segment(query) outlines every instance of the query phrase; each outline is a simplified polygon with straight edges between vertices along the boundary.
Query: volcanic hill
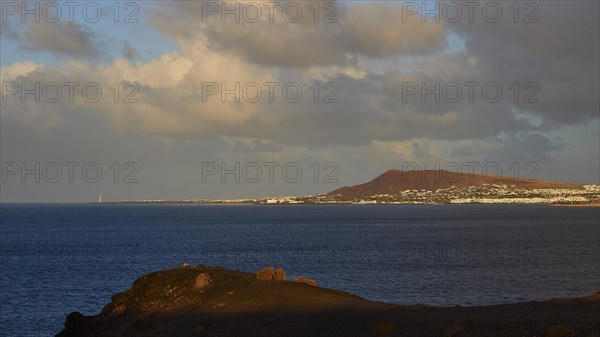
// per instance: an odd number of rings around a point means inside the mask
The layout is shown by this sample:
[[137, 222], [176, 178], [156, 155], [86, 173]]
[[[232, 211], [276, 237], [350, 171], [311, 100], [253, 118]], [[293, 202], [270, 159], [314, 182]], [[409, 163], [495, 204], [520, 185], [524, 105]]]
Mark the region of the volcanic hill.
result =
[[434, 191], [438, 189], [445, 189], [453, 186], [459, 188], [497, 184], [495, 185], [506, 185], [517, 188], [536, 189], [579, 189], [584, 188], [582, 184], [567, 183], [547, 181], [532, 179], [525, 179], [505, 176], [485, 175], [472, 173], [460, 173], [443, 170], [423, 170], [403, 171], [395, 169], [391, 169], [368, 182], [362, 184], [351, 186], [346, 186], [327, 193], [328, 196], [338, 196], [342, 198], [363, 198], [375, 195], [390, 194], [396, 194], [408, 190], [427, 190]]

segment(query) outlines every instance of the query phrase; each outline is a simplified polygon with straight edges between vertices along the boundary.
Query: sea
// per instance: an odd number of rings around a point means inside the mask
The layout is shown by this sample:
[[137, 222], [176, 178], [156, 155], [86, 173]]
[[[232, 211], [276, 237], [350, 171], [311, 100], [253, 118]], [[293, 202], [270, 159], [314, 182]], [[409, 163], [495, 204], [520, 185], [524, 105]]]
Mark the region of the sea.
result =
[[600, 290], [600, 208], [550, 207], [539, 205], [274, 205], [165, 204], [0, 204], [0, 336], [53, 336], [63, 328], [66, 315], [75, 310], [87, 315], [97, 314], [110, 301], [111, 295], [128, 289], [137, 278], [149, 272], [176, 267], [181, 263], [209, 265], [250, 272], [269, 266], [285, 268], [289, 278], [300, 275], [317, 280], [321, 287], [343, 290], [367, 299], [391, 303], [445, 306], [485, 305], [587, 295]]

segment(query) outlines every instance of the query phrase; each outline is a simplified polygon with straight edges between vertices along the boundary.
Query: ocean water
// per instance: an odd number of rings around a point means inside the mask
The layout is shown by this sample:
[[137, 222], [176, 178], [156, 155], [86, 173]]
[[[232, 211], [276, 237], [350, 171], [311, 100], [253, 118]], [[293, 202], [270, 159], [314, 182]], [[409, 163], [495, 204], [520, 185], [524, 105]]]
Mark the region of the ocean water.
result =
[[368, 299], [401, 304], [452, 305], [481, 305], [545, 299], [553, 297], [587, 295], [600, 289], [600, 210], [596, 208], [574, 208], [527, 205], [436, 205], [414, 206], [385, 205], [171, 205], [52, 204], [1, 204], [0, 209], [0, 336], [52, 336], [62, 329], [66, 314], [76, 310], [88, 315], [98, 313], [114, 293], [126, 290], [136, 278], [151, 271], [175, 267], [181, 263], [212, 265], [253, 272], [265, 266], [285, 267], [289, 277], [301, 275], [315, 279], [324, 287], [344, 290]]

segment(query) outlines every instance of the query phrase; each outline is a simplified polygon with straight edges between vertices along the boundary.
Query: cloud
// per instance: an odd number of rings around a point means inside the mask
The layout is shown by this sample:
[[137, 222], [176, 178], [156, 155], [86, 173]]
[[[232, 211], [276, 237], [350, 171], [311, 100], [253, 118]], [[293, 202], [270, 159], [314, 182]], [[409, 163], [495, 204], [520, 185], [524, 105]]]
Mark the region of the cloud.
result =
[[1, 70], [0, 75], [2, 75], [2, 81], [10, 81], [19, 77], [24, 76], [34, 71], [39, 70], [43, 70], [44, 66], [30, 61], [26, 61], [22, 62], [16, 62], [9, 66], [5, 66], [0, 69]]
[[264, 140], [258, 139], [233, 139], [225, 141], [228, 143], [228, 150], [236, 152], [249, 152], [253, 153], [258, 152], [278, 152], [282, 151], [282, 147], [275, 143], [271, 141]]
[[[482, 76], [498, 81], [527, 83], [534, 82], [539, 86], [539, 103], [531, 104], [521, 102], [514, 104], [516, 108], [543, 118], [545, 126], [550, 127], [562, 124], [577, 124], [598, 116], [600, 107], [598, 75], [600, 71], [600, 23], [598, 19], [600, 3], [596, 1], [578, 1], [574, 2], [554, 1], [535, 1], [538, 8], [537, 23], [514, 23], [511, 19], [494, 24], [482, 22], [472, 23], [463, 22], [448, 27], [465, 39], [466, 53], [475, 58], [481, 63]], [[522, 98], [533, 90], [526, 90], [521, 86]]]
[[[287, 67], [305, 68], [313, 66], [340, 65], [349, 63], [348, 55], [353, 54], [376, 58], [388, 57], [401, 53], [411, 55], [423, 55], [443, 49], [446, 45], [444, 24], [421, 23], [417, 17], [411, 17], [403, 23], [403, 11], [401, 7], [392, 3], [380, 2], [366, 4], [360, 3], [337, 3], [333, 6], [331, 0], [318, 3], [323, 12], [316, 14], [314, 7], [316, 3], [291, 2], [302, 11], [298, 22], [291, 23], [281, 8], [272, 9], [272, 17], [265, 12], [260, 22], [254, 22], [243, 18], [237, 22], [232, 16], [230, 21], [223, 20], [221, 14], [209, 15], [204, 2], [177, 2], [168, 7], [168, 11], [156, 10], [150, 20], [158, 30], [182, 44], [195, 39], [204, 39], [208, 46], [223, 53], [234, 53], [242, 56], [252, 63]], [[266, 11], [272, 2], [259, 1], [257, 7]], [[329, 14], [334, 22], [325, 22]], [[286, 6], [285, 2], [280, 4], [282, 9]]]
[[136, 63], [123, 59], [115, 59], [111, 65], [98, 67], [98, 73], [93, 75], [105, 78], [123, 80], [140, 83], [140, 85], [156, 89], [171, 88], [181, 84], [184, 79], [190, 71], [194, 64], [192, 60], [177, 53], [169, 53], [162, 55], [159, 59], [151, 60], [145, 63]]
[[25, 41], [21, 41], [21, 48], [31, 51], [46, 51], [58, 55], [76, 58], [97, 58], [101, 53], [100, 43], [95, 38], [94, 34], [88, 29], [76, 22], [63, 22], [51, 23], [42, 20], [38, 23], [32, 24], [30, 28], [24, 35]]
[[483, 159], [490, 162], [518, 162], [522, 164], [529, 162], [533, 162], [539, 164], [546, 164], [556, 162], [556, 158], [553, 157], [553, 153], [556, 153], [569, 145], [561, 139], [552, 139], [542, 134], [525, 132], [527, 133], [510, 133], [497, 137], [492, 137], [481, 142], [470, 142], [455, 148], [450, 151], [451, 156], [457, 158]]
[[136, 49], [130, 45], [127, 41], [124, 41], [123, 44], [123, 48], [121, 53], [123, 57], [124, 57], [127, 59], [134, 59], [138, 57], [138, 53]]
[[[386, 2], [340, 4], [339, 23], [314, 23], [307, 14], [295, 25], [276, 16], [274, 22], [222, 22], [219, 16], [211, 16], [208, 22], [202, 22], [202, 3], [192, 2], [171, 3], [153, 12], [151, 22], [164, 33], [177, 41], [179, 50], [145, 62], [135, 62], [126, 58], [118, 58], [108, 65], [93, 65], [81, 62], [28, 76], [27, 80], [50, 79], [53, 75], [65, 80], [79, 76], [80, 81], [98, 81], [110, 85], [116, 82], [137, 82], [139, 103], [124, 108], [120, 105], [94, 106], [117, 130], [184, 139], [208, 139], [219, 137], [262, 139], [295, 146], [365, 145], [373, 141], [399, 141], [423, 137], [439, 140], [487, 139], [507, 132], [542, 131], [560, 128], [563, 123], [577, 123], [596, 116], [598, 96], [590, 93], [598, 84], [592, 80], [594, 66], [589, 55], [580, 55], [598, 43], [590, 40], [590, 47], [582, 46], [554, 28], [556, 45], [550, 49], [534, 39], [547, 36], [546, 25], [566, 25], [574, 35], [588, 28], [588, 22], [578, 25], [577, 14], [559, 18], [568, 22], [555, 22], [551, 15], [537, 26], [521, 26], [513, 23], [493, 24], [488, 23], [438, 24], [430, 20], [423, 24], [416, 16], [404, 23], [401, 6]], [[403, 85], [409, 82], [430, 87], [451, 82], [460, 84], [474, 81], [479, 83], [474, 102], [464, 98], [456, 102], [417, 94], [405, 99]], [[253, 83], [262, 87], [263, 95], [259, 102], [237, 101], [230, 95], [206, 95], [207, 83], [219, 85], [219, 91]], [[503, 96], [496, 102], [484, 101], [480, 87], [487, 82], [497, 83], [503, 90]], [[281, 88], [288, 83], [299, 84], [303, 90], [303, 98], [297, 103], [285, 102]], [[449, 30], [465, 38], [465, 48], [441, 53]], [[528, 82], [540, 83], [539, 103], [529, 104], [521, 102], [528, 93]], [[567, 74], [551, 68], [554, 63], [563, 59], [583, 61], [566, 63]], [[279, 82], [274, 92], [275, 100], [270, 103], [264, 83]], [[515, 103], [511, 87], [515, 81], [520, 83], [520, 100]], [[543, 123], [534, 125], [526, 115], [542, 115]], [[322, 103], [327, 94], [332, 94], [338, 103]], [[125, 41], [124, 50], [130, 57], [136, 52]], [[314, 103], [315, 84], [320, 88], [318, 102]], [[575, 77], [582, 73], [585, 84], [577, 82]], [[497, 53], [496, 48], [505, 48], [510, 54]], [[584, 6], [570, 9], [577, 12], [589, 9]], [[518, 55], [528, 61], [514, 63]], [[550, 7], [552, 14], [563, 7]], [[84, 41], [86, 34], [74, 34]], [[464, 97], [469, 89], [462, 86]], [[325, 90], [326, 83], [335, 84]], [[486, 41], [495, 41], [496, 47]]]
[[[11, 39], [15, 40], [20, 38], [21, 35], [19, 31], [16, 30], [13, 24], [8, 20], [0, 20], [0, 36], [1, 36], [7, 39]], [[0, 15], [2, 14], [0, 11]]]

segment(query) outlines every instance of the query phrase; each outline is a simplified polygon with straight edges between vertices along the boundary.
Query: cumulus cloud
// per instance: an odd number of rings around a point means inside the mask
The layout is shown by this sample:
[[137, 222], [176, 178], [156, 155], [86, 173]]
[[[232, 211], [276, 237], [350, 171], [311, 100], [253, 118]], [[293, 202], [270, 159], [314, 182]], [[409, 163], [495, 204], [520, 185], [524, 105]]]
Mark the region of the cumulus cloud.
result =
[[[535, 125], [522, 115], [539, 111], [542, 103], [530, 105], [514, 101], [509, 88], [514, 81], [550, 82], [547, 74], [530, 73], [530, 77], [524, 76], [525, 69], [513, 79], [506, 75], [506, 61], [480, 44], [487, 39], [474, 37], [483, 34], [460, 26], [427, 21], [423, 23], [416, 17], [404, 23], [401, 7], [390, 3], [351, 3], [340, 5], [339, 23], [314, 23], [308, 15], [295, 25], [276, 17], [274, 23], [222, 22], [221, 16], [211, 16], [209, 22], [202, 22], [202, 3], [178, 2], [154, 13], [152, 22], [167, 35], [177, 40], [180, 50], [146, 62], [134, 62], [125, 58], [116, 59], [110, 65], [95, 65], [71, 62], [66, 68], [53, 70], [61, 79], [80, 75], [82, 80], [103, 81], [107, 84], [126, 81], [139, 83], [139, 103], [127, 107], [113, 106], [97, 108], [119, 130], [185, 139], [208, 139], [219, 136], [264, 139], [296, 146], [362, 145], [375, 141], [401, 141], [417, 137], [442, 140], [483, 139], [500, 135], [505, 132], [544, 130], [560, 127], [560, 120], [547, 111], [543, 125]], [[420, 93], [406, 98], [404, 83], [412, 83], [429, 87], [450, 82], [461, 83], [473, 81], [479, 83], [474, 101], [464, 98], [456, 102], [428, 96], [423, 100]], [[503, 48], [527, 55], [531, 47], [516, 35], [514, 25], [488, 25], [481, 31], [496, 35]], [[221, 95], [221, 90], [255, 83], [264, 89], [262, 99], [257, 102]], [[466, 49], [439, 54], [438, 49], [445, 45], [448, 28], [466, 37]], [[580, 95], [587, 90], [571, 88], [552, 96], [577, 97], [584, 115], [594, 112], [594, 101]], [[505, 90], [501, 100], [490, 102], [483, 100], [481, 85], [493, 81]], [[282, 97], [282, 85], [294, 82], [303, 88], [303, 98], [291, 104]], [[551, 85], [570, 87], [569, 77], [556, 73]], [[264, 83], [279, 82], [273, 93], [275, 101], [269, 101]], [[540, 62], [531, 60], [527, 64], [552, 63], [555, 55], [538, 55]], [[219, 93], [206, 96], [206, 83], [217, 84]], [[315, 82], [321, 88], [317, 104], [312, 99]], [[330, 92], [338, 103], [326, 104], [321, 101]], [[333, 92], [322, 89], [325, 83], [334, 83]], [[543, 37], [545, 32], [536, 28], [534, 32]], [[469, 89], [461, 85], [465, 97]], [[559, 58], [570, 54], [560, 51]], [[175, 21], [170, 15], [182, 15]], [[179, 24], [188, 28], [181, 31]]]
[[28, 61], [22, 62], [16, 62], [10, 66], [6, 66], [2, 67], [0, 72], [3, 81], [10, 81], [19, 77], [24, 76], [34, 71], [43, 69], [45, 67], [42, 65], [34, 62]]
[[[216, 50], [242, 55], [253, 63], [286, 67], [306, 68], [311, 66], [342, 65], [348, 63], [348, 55], [363, 55], [376, 58], [388, 57], [400, 53], [411, 55], [422, 55], [443, 49], [446, 45], [444, 24], [422, 23], [415, 15], [404, 19], [404, 12], [400, 6], [388, 2], [360, 3], [337, 3], [335, 7], [328, 1], [319, 2], [320, 13], [315, 12], [315, 2], [290, 2], [299, 8], [301, 15], [285, 14], [286, 2], [282, 2], [276, 8], [268, 7], [273, 2], [259, 1], [257, 7], [264, 11], [257, 23], [243, 17], [237, 22], [233, 16], [221, 17], [222, 7], [218, 7], [218, 14], [211, 14], [215, 9], [204, 2], [177, 2], [172, 4], [166, 12], [162, 10], [155, 12], [151, 21], [162, 33], [182, 43], [202, 37], [206, 38], [206, 44]], [[290, 16], [298, 21], [290, 24]], [[236, 2], [232, 6], [240, 4]]]

